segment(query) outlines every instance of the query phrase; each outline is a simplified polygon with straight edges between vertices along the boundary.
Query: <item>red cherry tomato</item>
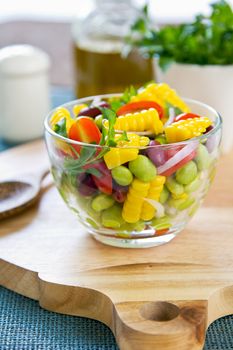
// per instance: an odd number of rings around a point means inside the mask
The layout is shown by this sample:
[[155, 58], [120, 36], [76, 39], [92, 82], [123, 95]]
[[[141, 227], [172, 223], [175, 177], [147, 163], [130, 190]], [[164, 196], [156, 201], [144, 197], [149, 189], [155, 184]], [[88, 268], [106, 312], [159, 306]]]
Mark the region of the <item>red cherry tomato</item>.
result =
[[[196, 150], [194, 150], [179, 162], [177, 163], [173, 166], [162, 173], [159, 175], [168, 176], [169, 176], [176, 172], [177, 170], [193, 159], [196, 155]], [[173, 151], [173, 156], [171, 150], [169, 150], [170, 154], [170, 157], [168, 159], [175, 155], [176, 151], [175, 154]]]
[[157, 103], [153, 101], [149, 101], [145, 100], [146, 101], [131, 102], [124, 105], [117, 110], [117, 114], [118, 116], [128, 114], [126, 113], [131, 113], [140, 111], [146, 109], [152, 108], [156, 109], [159, 115], [160, 119], [163, 117], [164, 113], [163, 108]]
[[106, 194], [112, 194], [112, 178], [110, 170], [107, 167], [103, 161], [96, 163], [85, 166], [83, 167], [87, 169], [90, 168], [94, 168], [96, 169], [100, 172], [100, 176], [98, 177], [94, 175], [92, 175], [93, 181], [94, 179], [95, 184], [100, 191]]
[[68, 135], [70, 139], [82, 142], [89, 143], [94, 143], [99, 144], [101, 138], [101, 134], [100, 131], [94, 121], [87, 117], [81, 117], [76, 120], [76, 121], [71, 127]]
[[183, 113], [175, 117], [174, 122], [176, 122], [182, 120], [190, 119], [191, 117], [191, 119], [194, 118], [200, 118], [200, 116], [193, 113]]

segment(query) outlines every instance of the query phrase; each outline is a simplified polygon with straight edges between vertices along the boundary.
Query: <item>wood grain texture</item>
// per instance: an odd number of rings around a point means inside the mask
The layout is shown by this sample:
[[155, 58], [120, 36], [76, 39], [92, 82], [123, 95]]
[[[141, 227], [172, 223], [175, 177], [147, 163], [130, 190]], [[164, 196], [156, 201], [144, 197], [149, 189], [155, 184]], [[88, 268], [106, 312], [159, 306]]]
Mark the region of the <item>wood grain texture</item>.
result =
[[[233, 173], [233, 153], [220, 158], [216, 179], [202, 207], [183, 232], [167, 245], [146, 249], [122, 249], [103, 245], [90, 237], [60, 198], [57, 191], [50, 183], [51, 179], [45, 184], [39, 203], [25, 213], [0, 222], [0, 284], [23, 295], [38, 300], [41, 306], [49, 310], [61, 313], [88, 317], [102, 321], [111, 328], [121, 350], [149, 350], [153, 349], [180, 350], [202, 350], [207, 326], [218, 317], [233, 313], [233, 187], [232, 183]], [[22, 172], [38, 171], [48, 163], [44, 146], [40, 140], [0, 154], [1, 180]]]

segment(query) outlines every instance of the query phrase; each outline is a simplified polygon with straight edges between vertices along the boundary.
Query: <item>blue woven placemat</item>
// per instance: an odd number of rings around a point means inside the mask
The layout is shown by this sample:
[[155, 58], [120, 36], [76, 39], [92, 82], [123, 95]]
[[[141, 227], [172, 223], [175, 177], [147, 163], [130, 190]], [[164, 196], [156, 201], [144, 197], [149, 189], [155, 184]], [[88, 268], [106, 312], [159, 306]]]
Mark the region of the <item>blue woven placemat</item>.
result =
[[[62, 315], [46, 311], [40, 308], [38, 302], [29, 299], [0, 287], [0, 350], [116, 350], [118, 349], [111, 331], [104, 325], [99, 322], [85, 318]], [[204, 350], [233, 350], [233, 316], [227, 316], [216, 321], [209, 327]], [[52, 89], [52, 99], [54, 107], [66, 102], [74, 98], [72, 90], [58, 87]], [[0, 140], [0, 151], [8, 148], [13, 145], [9, 145]]]

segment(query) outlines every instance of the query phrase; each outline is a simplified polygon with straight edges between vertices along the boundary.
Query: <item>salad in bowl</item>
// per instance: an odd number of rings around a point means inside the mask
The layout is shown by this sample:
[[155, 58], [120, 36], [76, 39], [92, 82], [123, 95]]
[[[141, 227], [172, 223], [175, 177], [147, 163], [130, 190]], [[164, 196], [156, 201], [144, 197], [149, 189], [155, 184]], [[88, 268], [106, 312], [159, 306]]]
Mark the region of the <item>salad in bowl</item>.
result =
[[221, 136], [221, 117], [214, 109], [200, 102], [179, 97], [176, 92], [167, 85], [152, 82], [137, 90], [132, 86], [121, 94], [116, 94], [88, 97], [65, 104], [52, 111], [45, 120], [45, 133], [47, 148], [51, 163], [51, 170], [56, 185], [62, 197], [72, 211], [78, 216], [79, 220], [97, 240], [113, 246], [135, 248], [156, 246], [168, 242], [182, 230], [201, 204], [214, 177]]

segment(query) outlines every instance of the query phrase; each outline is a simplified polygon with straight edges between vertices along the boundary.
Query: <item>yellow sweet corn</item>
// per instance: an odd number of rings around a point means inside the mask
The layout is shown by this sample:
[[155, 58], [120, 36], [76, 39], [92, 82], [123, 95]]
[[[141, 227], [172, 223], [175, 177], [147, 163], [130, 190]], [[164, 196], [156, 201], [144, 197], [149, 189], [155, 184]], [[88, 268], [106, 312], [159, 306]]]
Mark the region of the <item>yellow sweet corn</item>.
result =
[[171, 143], [187, 140], [192, 138], [195, 137], [199, 136], [206, 131], [206, 130], [212, 123], [212, 122], [209, 118], [205, 117], [202, 117], [198, 118], [190, 118], [185, 120], [181, 120], [177, 122], [171, 124], [165, 128], [165, 134], [168, 142]]
[[143, 89], [144, 90], [139, 91], [137, 95], [131, 98], [131, 102], [133, 102], [145, 100], [150, 100], [156, 102], [162, 106], [163, 107], [165, 107], [166, 103], [167, 102], [180, 109], [184, 112], [190, 112], [190, 110], [188, 106], [182, 100], [173, 89], [170, 88], [167, 84], [163, 83], [161, 84], [151, 83]]
[[135, 223], [140, 220], [141, 212], [144, 200], [144, 199], [147, 195], [150, 187], [150, 183], [143, 182], [137, 179], [134, 179], [130, 186], [126, 199], [123, 206], [122, 215], [123, 219], [128, 223]]
[[82, 110], [88, 107], [86, 104], [76, 104], [78, 105], [74, 105], [73, 108], [73, 112], [74, 116], [77, 116], [81, 111]]
[[125, 114], [127, 115], [120, 116], [117, 118], [114, 127], [115, 130], [128, 131], [135, 131], [137, 132], [150, 131], [157, 135], [158, 134], [163, 132], [163, 124], [160, 119], [158, 113], [154, 108], [151, 108], [147, 110], [143, 110], [139, 112], [131, 113]]
[[149, 138], [145, 137], [140, 137], [139, 135], [133, 134], [128, 134], [127, 136], [129, 140], [130, 141], [118, 141], [117, 143], [117, 139], [122, 135], [117, 135], [116, 137], [117, 147], [115, 148], [111, 148], [109, 152], [107, 152], [104, 156], [104, 160], [106, 164], [109, 169], [112, 169], [120, 165], [137, 158], [139, 150], [139, 148], [148, 145], [149, 141], [150, 141]]
[[[160, 176], [158, 174], [154, 180], [150, 182], [150, 186], [146, 198], [156, 200], [154, 201], [158, 201], [160, 197], [161, 191], [162, 193], [163, 188], [166, 178], [165, 176]], [[149, 203], [145, 200], [142, 206], [142, 208], [140, 218], [143, 220], [147, 221], [152, 219], [155, 215], [155, 213], [156, 209]]]
[[127, 137], [129, 141], [122, 141], [124, 140], [119, 141], [117, 140], [123, 136], [121, 134], [117, 134], [115, 137], [116, 142], [118, 147], [123, 147], [125, 146], [130, 147], [128, 146], [137, 147], [143, 147], [148, 145], [150, 141], [150, 140], [148, 137], [144, 136], [140, 136], [136, 134], [132, 133], [128, 133], [127, 136]]
[[71, 116], [70, 117], [70, 112], [65, 108], [61, 107], [56, 110], [55, 111], [51, 117], [50, 121], [51, 127], [54, 127], [58, 122], [64, 118], [66, 119], [66, 125], [67, 133], [74, 122], [74, 118], [73, 120]]

